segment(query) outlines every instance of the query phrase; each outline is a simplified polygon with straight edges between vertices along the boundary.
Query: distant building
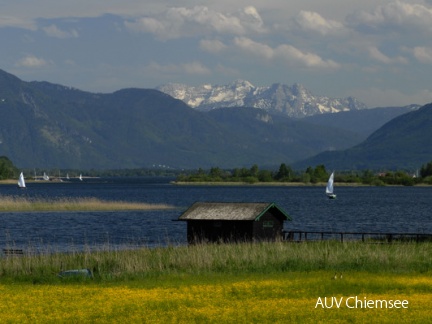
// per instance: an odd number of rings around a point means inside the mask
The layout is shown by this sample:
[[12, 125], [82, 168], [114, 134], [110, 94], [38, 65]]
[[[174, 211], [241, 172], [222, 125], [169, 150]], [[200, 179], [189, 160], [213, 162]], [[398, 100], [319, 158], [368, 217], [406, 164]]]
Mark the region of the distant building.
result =
[[292, 221], [289, 215], [274, 203], [235, 203], [213, 202], [196, 202], [180, 216], [178, 220], [187, 222], [187, 239], [190, 244], [202, 242], [231, 242], [254, 241], [273, 241], [278, 239], [282, 239], [283, 224], [285, 220]]

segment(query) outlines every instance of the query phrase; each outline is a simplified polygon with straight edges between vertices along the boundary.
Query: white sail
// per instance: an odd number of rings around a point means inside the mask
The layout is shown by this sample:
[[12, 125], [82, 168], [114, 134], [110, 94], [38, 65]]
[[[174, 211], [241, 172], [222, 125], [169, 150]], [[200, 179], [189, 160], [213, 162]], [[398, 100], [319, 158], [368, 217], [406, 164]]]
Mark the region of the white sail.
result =
[[18, 186], [21, 188], [26, 188], [25, 182], [23, 174], [23, 172], [21, 172], [18, 180]]
[[333, 182], [334, 184], [334, 172], [332, 172], [328, 180], [326, 188], [326, 193], [329, 198], [334, 198], [337, 196], [334, 193]]
[[43, 176], [43, 180], [49, 180], [49, 176], [44, 172]]
[[334, 177], [334, 173], [332, 173], [329, 178], [327, 183], [326, 190], [326, 194], [333, 194], [334, 188], [333, 189]]
[[83, 178], [82, 180], [82, 175], [80, 173], [79, 180], [81, 180], [82, 182]]

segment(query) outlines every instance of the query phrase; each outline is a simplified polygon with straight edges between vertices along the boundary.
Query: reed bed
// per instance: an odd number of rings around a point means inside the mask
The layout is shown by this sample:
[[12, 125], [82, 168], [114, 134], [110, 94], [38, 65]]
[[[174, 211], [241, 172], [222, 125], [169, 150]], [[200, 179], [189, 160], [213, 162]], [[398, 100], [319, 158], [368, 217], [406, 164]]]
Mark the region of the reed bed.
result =
[[164, 204], [152, 204], [136, 202], [116, 201], [107, 201], [92, 197], [70, 198], [59, 198], [53, 199], [35, 198], [11, 196], [0, 196], [0, 212], [14, 212], [18, 211], [22, 212], [41, 211], [98, 211], [133, 210], [150, 210], [169, 209], [174, 207]]
[[374, 244], [355, 242], [342, 243], [329, 241], [298, 244], [282, 242], [273, 242], [233, 244], [203, 244], [191, 246], [173, 246], [153, 248], [138, 248], [130, 250], [111, 249], [107, 246], [101, 250], [93, 250], [89, 248], [85, 251], [77, 251], [69, 253], [53, 253], [49, 251], [0, 258], [0, 279], [49, 282], [59, 280], [54, 274], [66, 269], [88, 268], [93, 272], [95, 281], [124, 281], [169, 275], [226, 274], [254, 274], [280, 273], [292, 271], [302, 271], [306, 272], [322, 270], [339, 272], [354, 271], [405, 273], [413, 272], [429, 274], [432, 270], [432, 243]]

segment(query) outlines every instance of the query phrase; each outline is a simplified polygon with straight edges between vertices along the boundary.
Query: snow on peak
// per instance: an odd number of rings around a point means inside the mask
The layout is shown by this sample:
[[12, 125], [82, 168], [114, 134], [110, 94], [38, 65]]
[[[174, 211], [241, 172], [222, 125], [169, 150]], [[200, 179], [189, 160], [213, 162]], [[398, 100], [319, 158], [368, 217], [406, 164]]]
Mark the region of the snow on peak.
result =
[[248, 81], [239, 79], [227, 85], [217, 85], [205, 84], [196, 87], [173, 83], [160, 86], [157, 89], [183, 101], [193, 108], [205, 111], [223, 107], [238, 107], [243, 106], [257, 108], [261, 108], [273, 113], [277, 113], [298, 118], [317, 114], [332, 113], [343, 111], [363, 109], [367, 108], [365, 104], [352, 97], [344, 98], [330, 98], [322, 96], [315, 96], [307, 89], [303, 85], [296, 83], [291, 86], [278, 83], [273, 84], [268, 87], [257, 87]]

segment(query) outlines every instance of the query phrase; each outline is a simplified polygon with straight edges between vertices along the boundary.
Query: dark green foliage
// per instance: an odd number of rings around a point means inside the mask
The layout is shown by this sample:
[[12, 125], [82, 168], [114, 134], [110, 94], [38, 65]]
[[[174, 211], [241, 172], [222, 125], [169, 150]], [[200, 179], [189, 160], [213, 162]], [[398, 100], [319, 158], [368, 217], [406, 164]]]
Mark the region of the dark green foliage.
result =
[[306, 182], [316, 183], [321, 182], [325, 182], [329, 179], [329, 175], [326, 170], [324, 165], [317, 165], [314, 170], [312, 167], [308, 167], [305, 172], [306, 173], [306, 177], [304, 177], [304, 182], [306, 178], [307, 180]]
[[294, 173], [292, 169], [284, 163], [283, 162], [280, 166], [278, 171], [276, 175], [275, 174], [275, 179], [279, 181], [290, 181], [290, 180]]
[[421, 167], [420, 172], [421, 177], [425, 178], [431, 176], [432, 176], [432, 162], [429, 162]]
[[[277, 172], [270, 170], [260, 169], [256, 164], [249, 169], [245, 168], [229, 170], [224, 170], [218, 167], [214, 167], [207, 171], [200, 168], [197, 172], [183, 173], [177, 177], [176, 181], [181, 182], [238, 182], [253, 183], [260, 182], [264, 183], [269, 182], [284, 182], [312, 184], [321, 184], [327, 182], [330, 174], [324, 165], [319, 165], [314, 168], [309, 166], [304, 172], [294, 172], [290, 167], [283, 163]], [[390, 171], [384, 172], [377, 172], [367, 169], [362, 171], [337, 172], [335, 175], [335, 182], [340, 183], [353, 184], [351, 185], [359, 184], [376, 186], [391, 185], [396, 185], [411, 186], [422, 183], [428, 184], [432, 184], [432, 174], [425, 177], [418, 177], [411, 173], [401, 170], [394, 172]], [[432, 161], [428, 164], [432, 165]]]
[[8, 158], [4, 156], [0, 156], [0, 180], [9, 179], [16, 177], [17, 177], [18, 173], [18, 170]]

